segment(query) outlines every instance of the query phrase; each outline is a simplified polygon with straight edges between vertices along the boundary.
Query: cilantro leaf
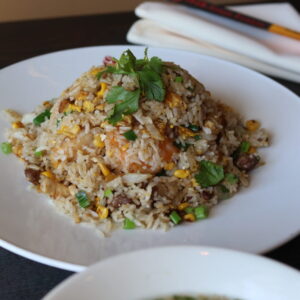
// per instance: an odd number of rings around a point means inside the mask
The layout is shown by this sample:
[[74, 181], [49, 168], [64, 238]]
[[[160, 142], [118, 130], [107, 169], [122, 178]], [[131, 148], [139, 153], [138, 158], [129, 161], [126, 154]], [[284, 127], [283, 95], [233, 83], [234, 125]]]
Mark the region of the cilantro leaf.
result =
[[137, 111], [139, 107], [140, 88], [134, 91], [128, 91], [126, 90], [122, 87], [113, 87], [109, 93], [108, 94], [106, 100], [110, 103], [114, 103], [118, 101], [121, 101], [115, 105], [111, 114], [108, 118], [109, 123], [115, 125], [120, 121], [122, 120], [123, 115], [131, 114]]
[[124, 51], [121, 56], [119, 60], [117, 60], [117, 68], [122, 70], [126, 72], [134, 72], [135, 70], [136, 58], [132, 52], [128, 49], [129, 50]]
[[225, 175], [225, 179], [228, 183], [232, 184], [237, 183], [239, 179], [238, 178], [235, 174], [231, 173], [226, 173]]
[[140, 82], [141, 87], [144, 92], [145, 92], [146, 96], [149, 100], [155, 100], [161, 102], [164, 100], [165, 96], [165, 89], [161, 76], [155, 72], [151, 70], [143, 70], [139, 72], [138, 71]]
[[107, 102], [111, 104], [121, 100], [125, 100], [130, 96], [131, 92], [126, 90], [121, 86], [115, 86], [111, 88], [107, 94], [106, 99]]
[[152, 57], [149, 62], [147, 66], [152, 70], [157, 73], [161, 74], [163, 66], [162, 60], [160, 58], [156, 57]]
[[218, 183], [224, 179], [224, 173], [223, 166], [214, 163], [209, 161], [203, 160], [200, 163], [200, 169], [199, 173], [195, 175], [195, 178], [198, 183], [199, 184], [204, 188], [218, 184]]

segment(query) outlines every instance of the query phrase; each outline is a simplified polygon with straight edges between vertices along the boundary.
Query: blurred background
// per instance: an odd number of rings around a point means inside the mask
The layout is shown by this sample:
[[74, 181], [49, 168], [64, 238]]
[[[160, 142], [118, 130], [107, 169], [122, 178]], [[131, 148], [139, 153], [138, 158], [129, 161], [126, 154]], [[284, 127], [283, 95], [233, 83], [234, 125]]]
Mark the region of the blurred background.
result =
[[[131, 11], [140, 3], [145, 1], [139, 0], [114, 0], [110, 1], [100, 0], [20, 0], [0, 0], [0, 22], [4, 22], [24, 20], [38, 19], [62, 17], [68, 16], [89, 15], [118, 12]], [[251, 0], [210, 0], [209, 2], [216, 4], [239, 4], [246, 3], [267, 2], [271, 1]], [[299, 0], [289, 1], [295, 3]], [[276, 0], [271, 2], [277, 2]]]

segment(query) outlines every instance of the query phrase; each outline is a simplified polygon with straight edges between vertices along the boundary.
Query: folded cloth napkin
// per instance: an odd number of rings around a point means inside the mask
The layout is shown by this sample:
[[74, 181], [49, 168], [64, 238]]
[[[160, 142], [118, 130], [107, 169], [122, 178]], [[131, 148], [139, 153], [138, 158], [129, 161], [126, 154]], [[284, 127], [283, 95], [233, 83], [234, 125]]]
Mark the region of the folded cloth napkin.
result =
[[[135, 11], [137, 16], [143, 18], [132, 25], [127, 35], [128, 41], [140, 44], [189, 50], [226, 59], [246, 66], [267, 74], [298, 82], [300, 82], [300, 41], [288, 38], [230, 20], [196, 9], [174, 4], [153, 2], [145, 2], [138, 6]], [[300, 31], [300, 18], [296, 10], [288, 3], [276, 3], [274, 4], [266, 4], [235, 6], [229, 6], [232, 10]]]

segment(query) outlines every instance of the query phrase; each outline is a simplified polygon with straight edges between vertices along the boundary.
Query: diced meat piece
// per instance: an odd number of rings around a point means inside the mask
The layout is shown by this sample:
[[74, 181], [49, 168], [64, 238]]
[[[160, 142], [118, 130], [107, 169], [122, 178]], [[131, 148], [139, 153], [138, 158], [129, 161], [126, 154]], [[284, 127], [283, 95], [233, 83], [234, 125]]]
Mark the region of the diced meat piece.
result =
[[111, 204], [114, 208], [118, 208], [125, 204], [131, 204], [132, 202], [133, 201], [124, 194], [120, 194], [120, 195], [115, 196], [112, 201]]
[[255, 167], [259, 161], [259, 157], [256, 156], [256, 155], [245, 153], [241, 153], [237, 158], [235, 161], [235, 165], [241, 170], [248, 172], [255, 168]]
[[115, 62], [111, 56], [105, 56], [103, 60], [103, 63], [106, 67], [107, 65], [111, 65], [115, 64]]
[[39, 184], [40, 176], [41, 171], [40, 170], [30, 169], [32, 168], [29, 168], [25, 169], [25, 175], [28, 181], [35, 185], [38, 185]]
[[212, 192], [204, 191], [202, 193], [202, 197], [206, 200], [210, 200], [212, 198], [214, 194]]

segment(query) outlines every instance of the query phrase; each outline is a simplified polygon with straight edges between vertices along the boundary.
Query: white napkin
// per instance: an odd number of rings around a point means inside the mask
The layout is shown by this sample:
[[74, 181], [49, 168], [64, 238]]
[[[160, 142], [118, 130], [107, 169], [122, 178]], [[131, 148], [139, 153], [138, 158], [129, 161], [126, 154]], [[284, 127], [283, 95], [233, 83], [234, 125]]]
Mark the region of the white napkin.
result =
[[[136, 7], [136, 14], [143, 19], [136, 22], [129, 31], [127, 37], [128, 41], [140, 44], [189, 50], [222, 58], [235, 62], [268, 74], [295, 81], [300, 83], [300, 41], [295, 40], [242, 24], [192, 8], [165, 3], [146, 2]], [[274, 4], [266, 4], [235, 6], [231, 6], [230, 9], [256, 17], [300, 31], [300, 18], [297, 12], [287, 3], [278, 3]]]

